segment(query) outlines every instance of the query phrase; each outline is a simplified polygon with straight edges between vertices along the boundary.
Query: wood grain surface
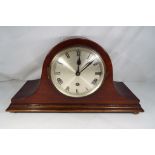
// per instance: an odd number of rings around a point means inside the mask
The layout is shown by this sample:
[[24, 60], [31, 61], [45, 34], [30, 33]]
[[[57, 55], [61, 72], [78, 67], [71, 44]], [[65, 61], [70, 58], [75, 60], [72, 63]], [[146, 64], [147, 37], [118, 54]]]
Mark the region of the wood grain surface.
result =
[[[113, 73], [112, 64], [110, 58], [105, 50], [101, 46], [94, 42], [87, 39], [79, 38], [75, 38], [73, 39], [65, 40], [54, 47], [49, 53], [45, 59], [43, 66], [42, 71], [41, 79], [29, 81], [23, 86], [11, 100], [11, 104], [6, 111], [13, 112], [127, 112], [136, 113], [144, 111], [139, 104], [140, 100], [135, 96], [125, 84], [121, 82], [113, 82]], [[98, 52], [102, 58], [105, 64], [106, 68], [105, 79], [101, 87], [94, 93], [88, 96], [79, 98], [74, 98], [66, 96], [62, 94], [55, 88], [50, 79], [48, 75], [48, 69], [51, 61], [55, 55], [63, 49], [73, 46], [83, 46], [91, 48]]]

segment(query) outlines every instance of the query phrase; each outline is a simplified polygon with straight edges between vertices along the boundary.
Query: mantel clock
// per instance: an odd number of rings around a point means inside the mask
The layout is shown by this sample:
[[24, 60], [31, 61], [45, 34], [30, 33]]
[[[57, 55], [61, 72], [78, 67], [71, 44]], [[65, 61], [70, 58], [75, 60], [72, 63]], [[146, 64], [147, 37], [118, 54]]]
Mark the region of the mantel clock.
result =
[[18, 91], [16, 95], [12, 98], [11, 103], [7, 110], [7, 111], [12, 112], [119, 112], [138, 113], [143, 111], [139, 103], [140, 101], [123, 82], [119, 82], [113, 81], [113, 73], [112, 64], [110, 58], [105, 50], [98, 44], [93, 41], [87, 39], [81, 38], [74, 38], [70, 39], [61, 42], [54, 47], [53, 47], [46, 57], [43, 65], [41, 79], [34, 80], [26, 82], [24, 86]]

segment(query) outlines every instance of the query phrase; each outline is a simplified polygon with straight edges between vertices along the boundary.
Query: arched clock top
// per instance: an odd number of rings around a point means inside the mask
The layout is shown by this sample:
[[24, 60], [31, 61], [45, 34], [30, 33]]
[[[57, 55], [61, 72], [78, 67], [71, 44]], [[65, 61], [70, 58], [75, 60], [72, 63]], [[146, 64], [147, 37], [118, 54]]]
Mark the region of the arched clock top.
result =
[[45, 77], [44, 74], [47, 74], [47, 66], [49, 66], [54, 56], [58, 53], [64, 49], [71, 47], [77, 46], [81, 46], [93, 49], [94, 50], [99, 53], [99, 54], [103, 60], [105, 65], [106, 71], [106, 76], [105, 74], [106, 78], [105, 76], [106, 80], [108, 76], [108, 80], [113, 81], [113, 73], [112, 64], [109, 56], [105, 50], [105, 49], [95, 42], [88, 39], [82, 38], [75, 38], [71, 39], [65, 40], [59, 43], [51, 49], [47, 56], [46, 56], [45, 60], [43, 64], [43, 72], [42, 76]]

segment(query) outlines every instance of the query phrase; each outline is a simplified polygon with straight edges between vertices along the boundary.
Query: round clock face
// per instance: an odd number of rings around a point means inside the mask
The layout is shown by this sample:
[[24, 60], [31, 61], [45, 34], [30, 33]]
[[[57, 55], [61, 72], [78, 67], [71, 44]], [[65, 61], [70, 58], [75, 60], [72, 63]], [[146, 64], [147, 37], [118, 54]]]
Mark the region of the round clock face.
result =
[[77, 46], [73, 47], [67, 48], [61, 51], [55, 56], [51, 62], [50, 67], [50, 74], [51, 80], [53, 84], [57, 89], [59, 91], [65, 95], [72, 97], [82, 97], [87, 96], [93, 93], [102, 85], [104, 78], [105, 70], [104, 63], [102, 59], [98, 53], [94, 50], [90, 48]]

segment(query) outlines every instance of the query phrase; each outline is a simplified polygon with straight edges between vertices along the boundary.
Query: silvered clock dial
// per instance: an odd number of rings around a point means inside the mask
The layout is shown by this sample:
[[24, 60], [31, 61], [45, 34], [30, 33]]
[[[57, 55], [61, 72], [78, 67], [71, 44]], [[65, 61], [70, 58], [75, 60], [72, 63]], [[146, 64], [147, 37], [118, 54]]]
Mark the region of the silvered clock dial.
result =
[[104, 78], [105, 72], [105, 68], [104, 63], [102, 59], [98, 53], [94, 50], [90, 48], [78, 46], [74, 47], [70, 47], [63, 50], [58, 53], [52, 60], [50, 64], [50, 77], [53, 84], [56, 88], [59, 91], [63, 94], [72, 97], [82, 97], [87, 96], [95, 92], [102, 85]]

